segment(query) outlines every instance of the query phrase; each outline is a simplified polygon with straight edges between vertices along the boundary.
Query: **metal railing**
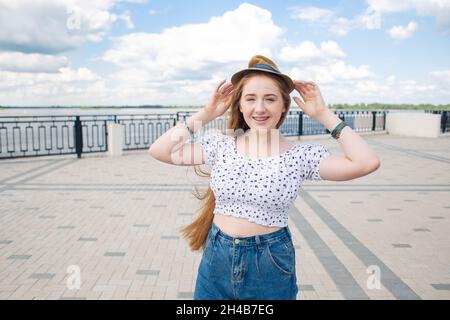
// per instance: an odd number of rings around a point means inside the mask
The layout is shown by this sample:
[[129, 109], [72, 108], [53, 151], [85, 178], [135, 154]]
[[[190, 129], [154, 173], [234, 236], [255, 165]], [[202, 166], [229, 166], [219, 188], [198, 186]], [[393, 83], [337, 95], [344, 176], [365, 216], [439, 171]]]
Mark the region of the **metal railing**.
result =
[[[75, 154], [79, 157], [84, 153], [104, 152], [108, 151], [108, 123], [115, 123], [122, 124], [124, 128], [124, 150], [135, 150], [148, 148], [156, 139], [182, 119], [184, 120], [197, 111], [192, 111], [161, 114], [129, 115], [95, 115], [73, 116], [32, 116], [0, 117], [0, 159], [53, 155]], [[330, 132], [321, 123], [309, 117], [299, 110], [290, 110], [280, 129], [281, 133], [286, 136], [292, 136], [325, 134]], [[357, 132], [378, 131], [385, 130], [386, 111], [338, 111], [335, 113]], [[205, 125], [201, 131], [214, 128], [224, 132], [227, 126], [228, 118], [224, 116], [216, 119]], [[445, 122], [448, 129], [448, 115], [445, 111]]]
[[175, 114], [163, 114], [141, 115], [119, 115], [115, 116], [115, 123], [122, 124], [124, 128], [124, 150], [135, 150], [149, 148], [153, 141], [176, 124], [177, 120], [177, 115]]
[[434, 111], [427, 111], [425, 112], [436, 114], [440, 114], [441, 116], [441, 132], [443, 133], [450, 132], [450, 111], [436, 110], [432, 110]]
[[[345, 121], [351, 128], [357, 132], [380, 131], [385, 130], [386, 111], [337, 111], [336, 113], [338, 117]], [[309, 117], [299, 110], [290, 110], [287, 115], [280, 129], [281, 133], [286, 136], [314, 135], [330, 133], [320, 122]], [[207, 129], [210, 127], [225, 131], [228, 118], [221, 117], [209, 123], [203, 128]], [[186, 112], [177, 112], [177, 121], [181, 118], [184, 120], [196, 112], [194, 111], [190, 111]]]

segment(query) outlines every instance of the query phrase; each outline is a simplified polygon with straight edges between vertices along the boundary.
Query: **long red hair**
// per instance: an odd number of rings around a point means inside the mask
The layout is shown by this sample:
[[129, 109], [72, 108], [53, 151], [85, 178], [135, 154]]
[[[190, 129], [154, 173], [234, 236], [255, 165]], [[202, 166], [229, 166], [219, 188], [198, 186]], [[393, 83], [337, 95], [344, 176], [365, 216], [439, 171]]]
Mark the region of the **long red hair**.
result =
[[[290, 108], [291, 100], [288, 87], [285, 81], [280, 77], [274, 74], [255, 70], [251, 70], [241, 78], [236, 88], [233, 88], [233, 94], [231, 100], [229, 111], [230, 116], [227, 125], [227, 132], [234, 132], [239, 129], [246, 131], [250, 129], [244, 119], [243, 114], [239, 111], [241, 97], [244, 87], [248, 80], [256, 75], [261, 75], [269, 77], [275, 81], [281, 93], [286, 111], [282, 115], [276, 127], [278, 129], [283, 123]], [[194, 196], [201, 201], [200, 212], [197, 218], [191, 223], [181, 229], [182, 236], [188, 241], [191, 250], [196, 251], [204, 248], [205, 242], [214, 217], [213, 213], [215, 206], [215, 197], [212, 190], [209, 186], [206, 192], [202, 193], [196, 188]], [[210, 173], [203, 170], [198, 166], [194, 166], [194, 170], [197, 175], [204, 177], [210, 177]]]

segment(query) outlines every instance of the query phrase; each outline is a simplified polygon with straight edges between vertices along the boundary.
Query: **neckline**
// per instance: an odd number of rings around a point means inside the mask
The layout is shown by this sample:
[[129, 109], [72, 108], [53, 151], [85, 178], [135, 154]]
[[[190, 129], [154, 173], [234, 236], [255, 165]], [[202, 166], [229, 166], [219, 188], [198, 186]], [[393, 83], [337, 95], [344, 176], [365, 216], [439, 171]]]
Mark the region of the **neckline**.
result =
[[269, 157], [261, 158], [255, 158], [249, 157], [240, 153], [237, 148], [237, 136], [234, 136], [234, 139], [232, 136], [228, 136], [232, 141], [233, 145], [233, 149], [236, 155], [241, 157], [252, 161], [268, 161], [276, 159], [280, 159], [282, 158], [292, 150], [297, 144], [292, 145], [289, 149], [278, 155]]

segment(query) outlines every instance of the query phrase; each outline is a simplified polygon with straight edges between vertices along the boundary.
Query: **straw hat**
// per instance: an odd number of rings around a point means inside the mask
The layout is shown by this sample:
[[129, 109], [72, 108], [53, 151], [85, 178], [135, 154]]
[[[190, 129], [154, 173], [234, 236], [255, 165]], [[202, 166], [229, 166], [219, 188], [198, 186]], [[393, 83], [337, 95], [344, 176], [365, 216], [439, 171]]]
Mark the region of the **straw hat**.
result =
[[236, 87], [241, 78], [246, 74], [254, 70], [272, 73], [282, 77], [288, 85], [289, 89], [289, 93], [294, 90], [294, 84], [290, 77], [286, 75], [281, 73], [275, 63], [269, 59], [261, 55], [254, 55], [250, 60], [248, 64], [248, 68], [247, 68], [235, 73], [231, 78], [231, 83]]

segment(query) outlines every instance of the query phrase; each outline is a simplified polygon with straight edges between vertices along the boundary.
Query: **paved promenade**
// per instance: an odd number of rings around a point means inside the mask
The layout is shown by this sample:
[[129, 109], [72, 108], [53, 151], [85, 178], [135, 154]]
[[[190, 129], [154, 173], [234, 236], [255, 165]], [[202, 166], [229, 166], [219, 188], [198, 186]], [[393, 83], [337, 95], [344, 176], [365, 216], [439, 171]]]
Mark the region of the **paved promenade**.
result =
[[[0, 161], [0, 299], [192, 299], [197, 269], [202, 254], [190, 252], [178, 230], [193, 220], [199, 201], [193, 196], [194, 184], [205, 189], [209, 180], [197, 176], [191, 167], [179, 167], [160, 163], [143, 151], [125, 152], [124, 157], [110, 158], [98, 154], [86, 155], [81, 160], [73, 156], [55, 156]], [[436, 139], [399, 137], [378, 134], [363, 136], [381, 158], [381, 166], [373, 175], [346, 182], [306, 182], [290, 212], [290, 226], [296, 250], [299, 293], [297, 299], [450, 299], [450, 135]], [[335, 153], [342, 153], [339, 144], [330, 138], [305, 137], [295, 142], [324, 144]]]

